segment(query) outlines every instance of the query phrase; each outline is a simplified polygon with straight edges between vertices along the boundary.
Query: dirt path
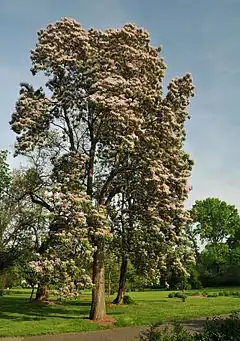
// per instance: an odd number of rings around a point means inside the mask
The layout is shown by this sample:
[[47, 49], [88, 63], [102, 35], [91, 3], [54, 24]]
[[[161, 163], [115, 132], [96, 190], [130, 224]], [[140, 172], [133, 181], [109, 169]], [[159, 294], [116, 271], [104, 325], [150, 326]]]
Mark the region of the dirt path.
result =
[[[137, 341], [139, 335], [141, 331], [146, 330], [147, 327], [128, 327], [124, 328], [117, 328], [105, 330], [88, 332], [76, 333], [72, 333], [53, 335], [46, 335], [27, 337], [18, 337], [14, 338], [8, 337], [4, 338], [0, 338], [0, 341]], [[182, 324], [187, 330], [192, 331], [199, 331], [203, 328], [206, 318], [199, 318], [190, 320], [187, 321], [183, 321]], [[225, 315], [221, 318], [225, 318], [230, 315]]]

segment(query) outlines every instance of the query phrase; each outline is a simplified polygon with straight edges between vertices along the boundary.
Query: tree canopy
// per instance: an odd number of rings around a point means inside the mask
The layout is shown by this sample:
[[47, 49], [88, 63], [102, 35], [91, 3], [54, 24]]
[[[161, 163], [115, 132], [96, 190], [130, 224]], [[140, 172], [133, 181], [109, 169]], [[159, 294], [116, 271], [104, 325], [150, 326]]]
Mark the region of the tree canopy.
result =
[[217, 198], [209, 198], [202, 200], [198, 200], [193, 206], [191, 211], [191, 215], [194, 223], [196, 223], [196, 230], [199, 234], [201, 239], [210, 243], [217, 243], [221, 242], [225, 239], [226, 240], [229, 236], [233, 235], [236, 231], [240, 229], [240, 219], [239, 214], [237, 209], [234, 205], [230, 205], [225, 202]]

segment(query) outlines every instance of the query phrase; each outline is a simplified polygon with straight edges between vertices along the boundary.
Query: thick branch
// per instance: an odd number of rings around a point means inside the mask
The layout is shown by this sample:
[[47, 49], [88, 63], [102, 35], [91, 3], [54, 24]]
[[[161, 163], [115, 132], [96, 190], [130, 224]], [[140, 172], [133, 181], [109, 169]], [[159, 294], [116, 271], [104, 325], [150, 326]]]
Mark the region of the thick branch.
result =
[[73, 130], [71, 126], [71, 124], [66, 110], [64, 109], [63, 108], [64, 113], [64, 117], [67, 125], [68, 131], [68, 133], [67, 133], [69, 137], [70, 143], [70, 147], [71, 145], [70, 150], [72, 151], [76, 151], [74, 139], [74, 135]]
[[114, 169], [110, 172], [109, 176], [106, 181], [102, 187], [102, 188], [99, 195], [99, 203], [102, 204], [104, 203], [104, 199], [107, 192], [111, 184], [111, 182], [117, 173], [117, 171], [118, 170]]
[[96, 148], [96, 140], [93, 139], [91, 145], [89, 159], [88, 171], [87, 180], [87, 193], [92, 199], [93, 193], [93, 179], [94, 163]]
[[43, 200], [43, 199], [36, 195], [30, 194], [30, 197], [33, 203], [40, 205], [43, 207], [45, 207], [48, 211], [53, 212], [54, 210], [50, 205]]

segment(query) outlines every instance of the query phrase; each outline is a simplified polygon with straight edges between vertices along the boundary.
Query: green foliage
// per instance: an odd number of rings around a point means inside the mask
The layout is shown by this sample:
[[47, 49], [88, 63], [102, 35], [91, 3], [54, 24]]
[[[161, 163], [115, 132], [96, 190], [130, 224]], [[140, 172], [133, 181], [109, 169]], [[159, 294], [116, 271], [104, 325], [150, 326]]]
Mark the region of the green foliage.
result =
[[219, 296], [217, 292], [213, 292], [215, 293], [209, 293], [207, 297], [210, 297], [208, 298], [213, 297], [211, 298], [215, 297], [218, 297]]
[[112, 295], [117, 292], [119, 284], [119, 279], [120, 265], [118, 260], [111, 251], [112, 250], [109, 250], [108, 255], [108, 257], [106, 257], [105, 264], [105, 283], [106, 281], [105, 289], [106, 293]]
[[145, 278], [144, 276], [137, 273], [136, 269], [133, 264], [129, 261], [128, 264], [128, 268], [126, 280], [126, 291], [130, 291], [128, 292], [135, 291], [143, 291], [146, 284]]
[[[240, 217], [237, 208], [217, 198], [206, 198], [208, 199], [196, 201], [190, 212], [193, 220], [191, 224], [188, 224], [186, 231], [188, 235], [195, 252], [196, 263], [196, 268], [199, 274], [198, 280], [201, 281], [204, 287], [219, 286], [236, 286], [240, 284]], [[200, 254], [199, 249], [199, 240], [206, 245], [204, 249]]]
[[182, 299], [183, 302], [185, 302], [188, 296], [186, 293], [177, 292], [175, 293], [171, 292], [173, 293], [169, 293], [168, 297], [171, 298], [178, 298]]
[[202, 284], [200, 278], [199, 272], [195, 264], [191, 263], [190, 263], [186, 265], [186, 269], [189, 275], [190, 276], [180, 276], [179, 274], [169, 273], [168, 278], [168, 283], [170, 284], [170, 288], [178, 290], [183, 290], [200, 289], [202, 288]]
[[201, 292], [199, 291], [195, 291], [197, 292], [191, 292], [190, 295], [193, 296], [200, 296], [201, 294]]
[[181, 298], [181, 294], [182, 295], [180, 292], [176, 292], [174, 295], [175, 298]]
[[135, 304], [135, 302], [129, 295], [125, 295], [123, 298], [123, 304], [128, 305]]
[[235, 233], [235, 231], [240, 229], [240, 219], [237, 208], [235, 206], [227, 204], [226, 202], [221, 200], [217, 198], [208, 198], [201, 201], [196, 201], [191, 211], [191, 215], [195, 224], [197, 224], [196, 229], [200, 236], [201, 240], [206, 241], [212, 243], [217, 243], [222, 242], [225, 238], [231, 234]]

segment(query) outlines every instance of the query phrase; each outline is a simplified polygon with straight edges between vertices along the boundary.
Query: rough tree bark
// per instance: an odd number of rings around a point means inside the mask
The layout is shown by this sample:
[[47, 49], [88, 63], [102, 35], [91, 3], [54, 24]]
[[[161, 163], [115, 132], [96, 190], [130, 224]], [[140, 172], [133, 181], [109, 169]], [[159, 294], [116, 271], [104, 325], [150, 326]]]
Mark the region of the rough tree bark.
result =
[[37, 301], [47, 301], [49, 297], [48, 288], [46, 285], [39, 283], [38, 286], [35, 299]]
[[102, 245], [98, 245], [97, 249], [94, 254], [93, 261], [93, 271], [92, 278], [93, 284], [92, 297], [92, 301], [90, 315], [90, 319], [93, 320], [103, 320], [106, 316], [105, 292], [105, 284], [104, 261], [104, 246]]
[[117, 296], [113, 303], [118, 304], [123, 304], [123, 299], [125, 295], [126, 289], [126, 282], [127, 270], [128, 260], [126, 256], [124, 254], [122, 257], [122, 260], [120, 272], [120, 276], [118, 292]]

